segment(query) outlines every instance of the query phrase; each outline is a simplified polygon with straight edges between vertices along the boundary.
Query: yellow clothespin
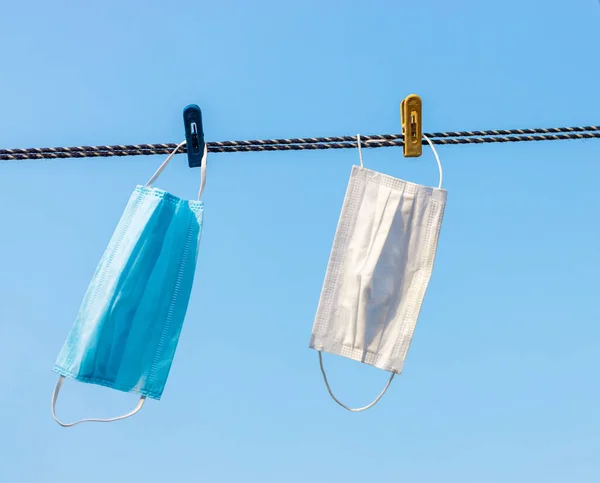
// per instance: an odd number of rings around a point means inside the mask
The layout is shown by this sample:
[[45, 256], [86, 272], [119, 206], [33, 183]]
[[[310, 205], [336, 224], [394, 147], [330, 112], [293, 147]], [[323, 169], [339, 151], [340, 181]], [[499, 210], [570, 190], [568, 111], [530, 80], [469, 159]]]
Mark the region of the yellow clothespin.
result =
[[411, 94], [402, 101], [400, 106], [401, 116], [402, 130], [404, 137], [404, 157], [419, 157], [422, 153], [422, 102], [420, 97], [415, 94]]

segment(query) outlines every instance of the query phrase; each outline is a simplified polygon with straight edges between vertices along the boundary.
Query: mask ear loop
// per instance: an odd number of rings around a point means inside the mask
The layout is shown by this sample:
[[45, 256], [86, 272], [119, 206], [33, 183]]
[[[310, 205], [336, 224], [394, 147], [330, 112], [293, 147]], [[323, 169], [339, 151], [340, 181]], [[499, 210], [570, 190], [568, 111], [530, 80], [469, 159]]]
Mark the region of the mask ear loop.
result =
[[180, 148], [186, 144], [185, 139], [183, 142], [179, 143], [175, 149], [173, 150], [148, 181], [145, 185], [147, 188], [151, 187], [156, 180], [160, 175]]
[[326, 373], [323, 364], [322, 356], [322, 352], [318, 351], [319, 362], [322, 375], [327, 389], [332, 399], [339, 405], [345, 409], [351, 412], [361, 412], [371, 408], [376, 405], [379, 401], [384, 395], [388, 389], [393, 379], [396, 374], [392, 373], [386, 384], [384, 388], [378, 396], [369, 404], [363, 407], [357, 408], [352, 408], [347, 406], [337, 399], [330, 387]]
[[84, 422], [101, 422], [103, 423], [112, 422], [128, 418], [139, 412], [142, 408], [145, 402], [146, 396], [141, 396], [135, 409], [124, 415], [112, 418], [102, 419], [93, 418], [80, 420], [70, 423], [64, 423], [57, 418], [56, 413], [56, 404], [60, 390], [64, 382], [64, 376], [60, 376], [56, 384], [52, 397], [52, 415], [55, 421], [62, 427], [71, 427]]
[[[432, 141], [423, 133], [423, 137], [427, 142], [431, 148], [434, 154], [435, 158], [437, 162], [439, 174], [439, 183], [437, 188], [441, 190], [443, 178], [443, 171], [440, 159], [438, 154]], [[359, 153], [361, 160], [361, 168], [362, 166], [362, 154], [360, 150], [360, 137], [359, 139]], [[381, 140], [375, 139], [373, 140], [367, 140], [366, 143], [373, 142], [377, 142]]]
[[357, 143], [359, 155], [360, 165], [361, 168], [364, 168], [363, 162], [362, 149], [360, 134], [357, 134]]
[[431, 140], [424, 134], [422, 136], [427, 142], [431, 148], [434, 154], [435, 158], [437, 162], [439, 173], [439, 180], [438, 189], [441, 189], [442, 185], [443, 177], [443, 171], [440, 159], [438, 154]]
[[[144, 186], [148, 188], [151, 187], [156, 180], [160, 175], [180, 148], [186, 144], [186, 141], [183, 141], [173, 150], [148, 181]], [[198, 199], [199, 201], [204, 190], [206, 182], [207, 156], [208, 149], [205, 143], [203, 157], [201, 161], [200, 178], [200, 187], [198, 195]]]
[[200, 173], [201, 179], [200, 183], [200, 187], [197, 200], [200, 201], [203, 192], [205, 187], [206, 182], [207, 160], [207, 154], [208, 150], [207, 145], [205, 142], [203, 157], [201, 161], [201, 166]]

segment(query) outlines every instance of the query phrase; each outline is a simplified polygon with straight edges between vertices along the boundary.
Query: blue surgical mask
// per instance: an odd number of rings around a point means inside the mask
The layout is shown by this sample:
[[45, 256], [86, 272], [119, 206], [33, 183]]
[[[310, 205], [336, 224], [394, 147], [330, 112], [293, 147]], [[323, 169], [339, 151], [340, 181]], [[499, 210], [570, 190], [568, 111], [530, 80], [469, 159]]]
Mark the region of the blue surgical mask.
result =
[[[160, 400], [172, 363], [188, 305], [194, 277], [203, 218], [203, 204], [200, 200], [206, 178], [206, 149], [201, 167], [201, 184], [198, 200], [187, 201], [151, 186], [184, 142], [180, 144], [159, 168], [145, 186], [137, 186], [132, 195], [87, 290], [74, 325], [57, 359], [54, 369], [60, 376], [53, 394], [52, 415], [61, 426], [71, 426], [85, 421], [108, 422], [130, 417], [141, 409], [146, 397]], [[56, 400], [65, 377], [141, 395], [138, 406], [129, 413], [112, 419], [86, 419], [67, 424], [58, 420], [55, 413]]]

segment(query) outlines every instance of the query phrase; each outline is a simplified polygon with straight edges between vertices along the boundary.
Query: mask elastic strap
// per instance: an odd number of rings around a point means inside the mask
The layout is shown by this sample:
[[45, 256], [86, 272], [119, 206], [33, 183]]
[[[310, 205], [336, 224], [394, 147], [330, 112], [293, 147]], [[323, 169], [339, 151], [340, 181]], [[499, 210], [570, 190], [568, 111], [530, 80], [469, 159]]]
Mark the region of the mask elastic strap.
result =
[[386, 385], [380, 394], [376, 398], [375, 400], [366, 406], [359, 408], [351, 408], [339, 401], [333, 393], [329, 385], [326, 373], [323, 365], [322, 354], [320, 350], [318, 353], [320, 367], [326, 387], [332, 399], [339, 405], [345, 409], [351, 412], [359, 412], [364, 411], [371, 408], [379, 402], [388, 389], [396, 373], [392, 373]]
[[360, 167], [363, 168], [364, 168], [363, 161], [362, 150], [361, 139], [360, 134], [357, 134], [357, 143], [359, 155]]
[[423, 137], [427, 142], [430, 146], [433, 152], [437, 162], [439, 173], [439, 180], [438, 189], [441, 189], [442, 185], [443, 177], [443, 171], [440, 159], [438, 154], [432, 142], [427, 136], [423, 134]]
[[206, 181], [207, 159], [207, 145], [205, 142], [203, 157], [201, 161], [201, 166], [200, 173], [201, 179], [200, 183], [200, 187], [198, 195], [198, 200], [200, 200], [205, 187]]
[[128, 418], [134, 415], [140, 411], [145, 401], [146, 396], [141, 396], [137, 406], [134, 410], [124, 415], [107, 419], [84, 419], [70, 423], [63, 423], [57, 418], [55, 408], [59, 393], [64, 381], [64, 376], [60, 376], [53, 391], [52, 402], [52, 415], [55, 421], [62, 427], [71, 427], [84, 422], [112, 422]]
[[[442, 185], [443, 177], [443, 171], [440, 159], [434, 145], [430, 139], [423, 133], [423, 137], [427, 142], [431, 148], [434, 154], [435, 158], [437, 162], [439, 174], [439, 180], [438, 189], [441, 189]], [[363, 167], [363, 163], [361, 143], [360, 134], [357, 134], [357, 141], [359, 153], [360, 163], [361, 168]], [[381, 140], [375, 138], [374, 140], [369, 140], [365, 141], [366, 143], [373, 142], [377, 142]]]
[[[145, 187], [151, 187], [156, 180], [160, 175], [180, 148], [186, 144], [186, 141], [183, 141], [173, 150], [148, 181], [145, 185]], [[201, 176], [200, 187], [198, 195], [198, 199], [199, 201], [204, 190], [206, 182], [206, 176], [207, 146], [205, 143], [203, 157], [201, 161], [201, 165], [200, 176]]]

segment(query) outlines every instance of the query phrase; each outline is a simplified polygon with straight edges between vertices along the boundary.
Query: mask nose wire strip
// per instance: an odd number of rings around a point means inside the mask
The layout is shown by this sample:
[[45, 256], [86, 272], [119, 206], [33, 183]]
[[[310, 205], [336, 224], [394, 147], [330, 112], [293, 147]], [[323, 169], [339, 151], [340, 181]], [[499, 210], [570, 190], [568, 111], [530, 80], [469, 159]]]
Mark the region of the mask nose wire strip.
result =
[[376, 398], [375, 400], [366, 406], [358, 408], [351, 408], [339, 401], [333, 393], [329, 385], [325, 370], [323, 365], [322, 354], [320, 350], [318, 353], [320, 367], [326, 387], [332, 399], [339, 405], [345, 409], [351, 412], [359, 412], [364, 411], [371, 408], [379, 402], [388, 389], [396, 373], [392, 373], [386, 385], [380, 394]]
[[146, 396], [141, 396], [136, 408], [130, 412], [124, 415], [107, 419], [84, 419], [70, 423], [64, 423], [59, 420], [56, 415], [56, 404], [60, 390], [64, 382], [64, 376], [60, 376], [53, 391], [52, 402], [52, 415], [55, 421], [62, 427], [71, 427], [84, 422], [112, 422], [128, 418], [134, 415], [140, 411], [144, 404]]

